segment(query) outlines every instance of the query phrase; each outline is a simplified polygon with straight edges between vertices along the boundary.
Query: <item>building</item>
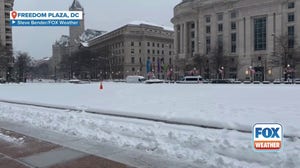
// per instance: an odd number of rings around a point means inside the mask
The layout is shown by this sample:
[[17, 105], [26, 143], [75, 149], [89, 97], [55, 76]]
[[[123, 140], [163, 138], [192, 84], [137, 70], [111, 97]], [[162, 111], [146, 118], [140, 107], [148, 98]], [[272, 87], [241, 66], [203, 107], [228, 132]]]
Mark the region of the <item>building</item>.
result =
[[[73, 53], [78, 52], [80, 48], [85, 47], [87, 46], [87, 42], [95, 37], [102, 35], [106, 31], [101, 31], [90, 29], [85, 30], [85, 25], [84, 27], [85, 21], [83, 16], [83, 20], [80, 21], [80, 25], [78, 26], [70, 26], [69, 29], [69, 35], [62, 35], [59, 40], [56, 41], [52, 46], [52, 56], [50, 60], [50, 68], [53, 75], [52, 78], [71, 78], [73, 77], [72, 70], [66, 70], [66, 67], [61, 67], [61, 63], [65, 57], [70, 57]], [[78, 0], [74, 0], [72, 4], [69, 9], [71, 11], [80, 11], [84, 12], [84, 8], [81, 5]]]
[[174, 64], [174, 34], [173, 29], [158, 25], [141, 21], [134, 21], [124, 26], [98, 37], [89, 41], [89, 48], [92, 53], [95, 54], [99, 65], [101, 65], [98, 70], [99, 76], [102, 78], [123, 78], [129, 75], [139, 75], [151, 77], [155, 76], [157, 78], [167, 78], [167, 74], [171, 75], [170, 71]]
[[[80, 22], [80, 26], [71, 26], [69, 27], [70, 39], [70, 45], [71, 51], [75, 51], [78, 47], [80, 43], [80, 41], [79, 37], [84, 33], [85, 29], [85, 24], [84, 15], [83, 13], [83, 18]], [[69, 11], [82, 11], [84, 14], [84, 9], [81, 4], [80, 4], [78, 0], [74, 0], [72, 4], [69, 9]]]
[[14, 2], [14, 0], [0, 0], [0, 78], [10, 78], [12, 70], [13, 63], [12, 50], [13, 46], [12, 37], [12, 29], [10, 25], [10, 12], [13, 8]]
[[293, 77], [300, 77], [300, 66], [297, 54], [300, 40], [297, 36], [297, 32], [300, 32], [300, 4], [300, 0], [265, 0], [261, 1], [255, 0], [184, 0], [174, 8], [174, 16], [171, 21], [174, 25], [175, 33], [175, 53], [178, 65], [184, 69], [187, 64], [192, 64], [196, 56], [201, 63], [197, 64], [201, 74], [207, 78], [216, 78], [220, 77], [229, 78], [237, 78], [241, 80], [270, 80]]

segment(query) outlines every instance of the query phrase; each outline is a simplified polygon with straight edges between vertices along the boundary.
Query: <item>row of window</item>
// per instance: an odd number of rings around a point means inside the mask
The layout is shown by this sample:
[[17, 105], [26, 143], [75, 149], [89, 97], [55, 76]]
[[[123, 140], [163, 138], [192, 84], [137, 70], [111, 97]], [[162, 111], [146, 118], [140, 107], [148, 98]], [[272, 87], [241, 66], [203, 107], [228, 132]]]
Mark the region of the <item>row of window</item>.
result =
[[[236, 22], [231, 22], [231, 30], [233, 31], [237, 29], [237, 27]], [[218, 25], [218, 30], [219, 34], [221, 32], [223, 32], [223, 24], [221, 23], [219, 24]], [[211, 33], [211, 27], [212, 26], [208, 25], [206, 27], [206, 33], [209, 34]]]
[[[160, 48], [165, 48], [165, 46], [167, 46], [171, 49], [172, 48], [172, 44], [157, 43], [153, 42], [152, 43], [152, 47], [158, 47], [156, 48], [162, 47]], [[132, 41], [131, 44], [132, 47], [134, 47], [136, 43]], [[138, 42], [138, 46], [141, 47], [142, 46], [142, 42]], [[147, 46], [150, 47], [151, 46], [151, 42], [147, 42]]]
[[[160, 61], [160, 64], [164, 64], [165, 63], [165, 59], [164, 58], [160, 58], [152, 57], [152, 62], [154, 63], [156, 61]], [[136, 61], [135, 57], [131, 57], [131, 63], [134, 64], [136, 63]], [[143, 58], [139, 57], [139, 63], [142, 64], [142, 59]], [[169, 58], [168, 62], [169, 60], [169, 64], [172, 64], [172, 58]], [[149, 58], [150, 60], [150, 57]]]
[[[237, 17], [237, 13], [236, 11], [232, 11], [231, 13], [230, 11], [230, 18], [232, 19], [236, 19]], [[294, 9], [295, 7], [295, 2], [288, 2], [288, 9]], [[223, 13], [217, 13], [217, 21], [223, 21]], [[211, 23], [211, 17], [212, 16], [209, 15], [205, 16], [206, 23]]]
[[[231, 13], [230, 11], [230, 18], [232, 19], [236, 19], [237, 17], [237, 12], [236, 11], [232, 11]], [[217, 21], [223, 21], [223, 17], [224, 19], [223, 14], [224, 13], [218, 13], [217, 16]], [[204, 17], [206, 18], [205, 19], [206, 23], [211, 23], [211, 17], [212, 16], [208, 15]]]

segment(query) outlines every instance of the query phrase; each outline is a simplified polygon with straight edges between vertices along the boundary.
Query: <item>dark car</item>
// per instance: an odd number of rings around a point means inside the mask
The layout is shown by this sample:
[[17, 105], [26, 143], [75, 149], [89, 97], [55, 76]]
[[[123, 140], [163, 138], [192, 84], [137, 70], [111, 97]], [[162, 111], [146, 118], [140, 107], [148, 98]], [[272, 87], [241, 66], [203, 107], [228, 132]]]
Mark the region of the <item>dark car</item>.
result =
[[230, 84], [233, 82], [231, 80], [225, 79], [215, 79], [210, 82], [213, 84]]

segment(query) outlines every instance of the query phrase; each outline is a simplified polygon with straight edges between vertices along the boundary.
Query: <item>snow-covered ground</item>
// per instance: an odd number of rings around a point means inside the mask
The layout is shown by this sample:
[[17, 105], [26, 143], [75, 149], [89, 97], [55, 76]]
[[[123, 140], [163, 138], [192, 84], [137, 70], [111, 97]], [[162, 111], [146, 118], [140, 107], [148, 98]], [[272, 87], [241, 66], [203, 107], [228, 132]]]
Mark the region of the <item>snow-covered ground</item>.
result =
[[[3, 133], [0, 129], [0, 140], [5, 140], [3, 141], [9, 142], [20, 145], [24, 143], [24, 141], [23, 137], [19, 138], [18, 138], [8, 135], [4, 132]], [[1, 106], [0, 104], [0, 108], [1, 110]]]
[[[236, 129], [251, 130], [253, 124], [263, 122], [276, 122], [283, 125], [285, 135], [300, 137], [300, 109], [298, 103], [300, 99], [300, 85], [189, 85], [167, 84], [150, 85], [140, 84], [110, 83], [104, 83], [104, 90], [99, 91], [99, 83], [78, 85], [65, 83], [63, 84], [12, 84], [0, 85], [0, 99], [4, 99], [38, 103], [77, 107], [79, 109], [96, 109], [102, 112], [161, 119]], [[107, 117], [79, 112], [52, 110], [40, 108], [0, 103], [0, 120], [6, 120], [19, 122], [91, 139], [101, 142], [109, 141], [121, 147], [130, 147], [165, 156], [170, 156], [208, 167], [296, 167], [300, 165], [300, 138], [285, 139], [283, 151], [276, 153], [257, 153], [252, 150], [252, 134], [226, 130], [217, 130], [183, 126], [177, 126], [147, 121]]]

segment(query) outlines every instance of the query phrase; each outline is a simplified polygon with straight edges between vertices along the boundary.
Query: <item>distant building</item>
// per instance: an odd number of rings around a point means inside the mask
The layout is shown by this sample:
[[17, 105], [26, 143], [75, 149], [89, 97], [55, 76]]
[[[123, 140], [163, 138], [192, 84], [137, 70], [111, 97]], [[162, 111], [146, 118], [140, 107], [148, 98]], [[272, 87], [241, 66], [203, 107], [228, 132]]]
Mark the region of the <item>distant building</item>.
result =
[[[78, 47], [80, 43], [80, 41], [79, 37], [84, 33], [85, 29], [85, 24], [84, 15], [83, 13], [83, 18], [80, 22], [80, 26], [71, 26], [69, 27], [70, 39], [70, 48], [72, 52], [76, 50]], [[78, 0], [74, 0], [71, 6], [70, 5], [69, 11], [82, 11], [84, 14], [84, 9], [81, 4], [80, 4]]]
[[[85, 30], [85, 25], [84, 27], [85, 21], [83, 16], [83, 20], [80, 21], [80, 26], [70, 26], [69, 29], [69, 35], [62, 35], [61, 38], [52, 45], [52, 56], [50, 62], [50, 66], [53, 76], [53, 78], [70, 78], [71, 74], [62, 73], [60, 70], [61, 70], [61, 62], [64, 58], [65, 57], [70, 57], [72, 54], [80, 49], [80, 47], [87, 47], [87, 42], [95, 37], [102, 35], [106, 31], [101, 31], [90, 29]], [[69, 9], [71, 11], [84, 11], [83, 7], [81, 5], [78, 0], [74, 0], [72, 4]]]
[[[10, 12], [13, 8], [14, 2], [14, 0], [0, 0], [0, 78], [10, 78], [12, 70], [13, 62], [12, 52], [11, 52], [13, 47], [12, 36], [12, 30], [10, 24]], [[4, 50], [8, 51], [10, 52], [4, 52]]]
[[[172, 19], [175, 31], [175, 50], [176, 58], [183, 69], [184, 63], [191, 63], [196, 56], [202, 56], [208, 58], [208, 60], [202, 60], [201, 74], [208, 78], [216, 78], [219, 72], [215, 70], [219, 68], [225, 68], [220, 72], [224, 73], [225, 78], [237, 78], [243, 80], [272, 80], [284, 77], [300, 77], [300, 67], [298, 54], [290, 52], [300, 47], [300, 38], [296, 36], [300, 29], [300, 0], [226, 0], [184, 0], [176, 6], [174, 10], [174, 16]], [[213, 57], [219, 53], [224, 56], [224, 60], [219, 63], [218, 67], [212, 67]], [[278, 41], [285, 42], [285, 50], [289, 52], [285, 54], [280, 51], [281, 47]], [[282, 59], [279, 57], [287, 57]]]
[[158, 78], [167, 78], [167, 76], [172, 70], [174, 63], [174, 54], [173, 52], [174, 48], [173, 41], [174, 35], [173, 28], [169, 28], [146, 22], [135, 21], [124, 26], [89, 41], [88, 45], [91, 52], [97, 56], [97, 64], [101, 65], [98, 74], [101, 78], [123, 78], [129, 75], [139, 75], [153, 77], [153, 75]]

